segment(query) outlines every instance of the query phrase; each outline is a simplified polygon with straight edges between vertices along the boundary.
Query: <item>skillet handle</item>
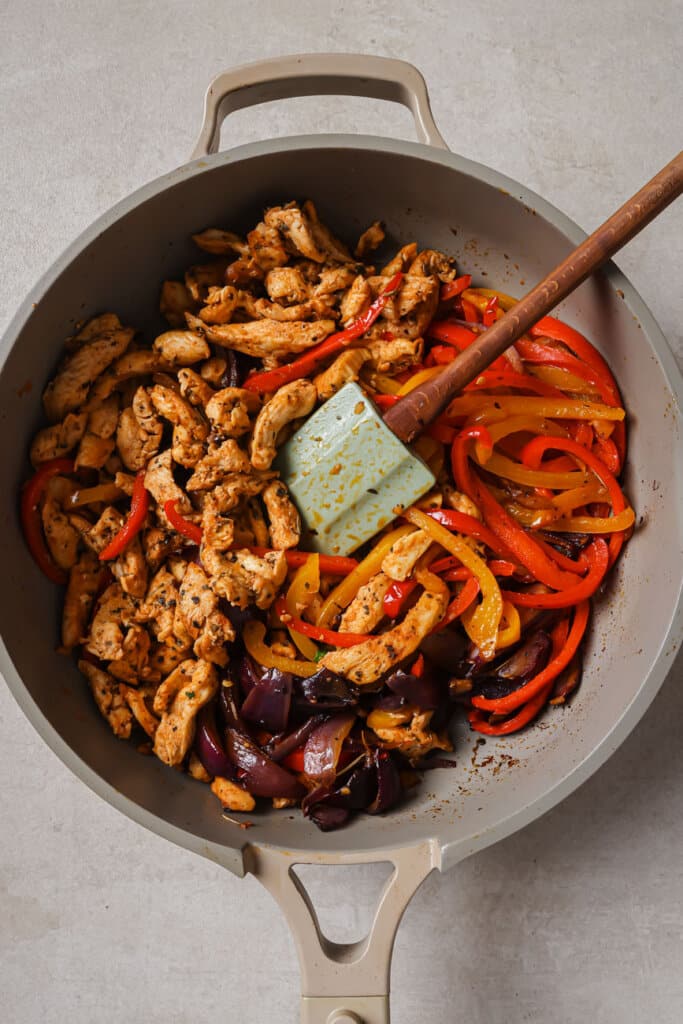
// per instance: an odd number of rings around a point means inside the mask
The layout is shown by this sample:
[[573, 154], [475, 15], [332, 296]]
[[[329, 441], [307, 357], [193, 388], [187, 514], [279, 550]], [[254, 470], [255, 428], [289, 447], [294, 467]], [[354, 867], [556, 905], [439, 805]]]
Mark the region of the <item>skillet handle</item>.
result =
[[[389, 991], [391, 958], [396, 932], [407, 905], [421, 883], [432, 870], [441, 866], [440, 851], [437, 842], [425, 841], [416, 845], [375, 853], [323, 853], [312, 855], [293, 854], [267, 846], [251, 845], [245, 851], [245, 865], [268, 890], [281, 907], [294, 937], [299, 959], [302, 985], [301, 1024], [389, 1024]], [[358, 942], [343, 944], [332, 942], [322, 934], [308, 893], [292, 868], [298, 864], [335, 865], [370, 863], [389, 862], [395, 866], [382, 891], [374, 918], [367, 936]]]
[[408, 62], [370, 55], [354, 54], [303, 54], [286, 56], [243, 65], [222, 73], [213, 79], [206, 93], [203, 125], [191, 159], [196, 159], [218, 151], [222, 121], [233, 111], [262, 103], [296, 96], [333, 95], [361, 96], [398, 102], [409, 108], [413, 114], [418, 141], [443, 149], [449, 149], [434, 121], [424, 78], [418, 70]]

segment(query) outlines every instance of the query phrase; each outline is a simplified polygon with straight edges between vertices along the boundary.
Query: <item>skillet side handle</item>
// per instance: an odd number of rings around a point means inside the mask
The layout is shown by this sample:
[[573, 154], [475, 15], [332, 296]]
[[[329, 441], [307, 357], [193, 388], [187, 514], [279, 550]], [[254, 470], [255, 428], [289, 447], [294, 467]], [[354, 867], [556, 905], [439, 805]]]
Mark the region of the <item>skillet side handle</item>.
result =
[[331, 95], [359, 96], [398, 102], [409, 108], [413, 114], [418, 140], [439, 149], [449, 149], [434, 121], [424, 78], [418, 70], [408, 62], [370, 55], [354, 54], [303, 54], [276, 58], [243, 65], [222, 73], [213, 79], [206, 93], [203, 125], [191, 159], [195, 159], [218, 152], [221, 126], [226, 116], [237, 110], [270, 101], [285, 99], [296, 96]]
[[[250, 846], [244, 853], [248, 869], [266, 887], [282, 909], [294, 938], [299, 959], [302, 985], [301, 1024], [389, 1024], [389, 994], [391, 958], [396, 932], [407, 905], [421, 883], [433, 869], [441, 867], [438, 843], [426, 841], [416, 845], [375, 854], [337, 854], [299, 855], [264, 846]], [[390, 861], [394, 868], [382, 891], [368, 935], [358, 942], [343, 944], [332, 942], [322, 934], [313, 905], [301, 881], [292, 870], [297, 864], [336, 865], [369, 863]]]

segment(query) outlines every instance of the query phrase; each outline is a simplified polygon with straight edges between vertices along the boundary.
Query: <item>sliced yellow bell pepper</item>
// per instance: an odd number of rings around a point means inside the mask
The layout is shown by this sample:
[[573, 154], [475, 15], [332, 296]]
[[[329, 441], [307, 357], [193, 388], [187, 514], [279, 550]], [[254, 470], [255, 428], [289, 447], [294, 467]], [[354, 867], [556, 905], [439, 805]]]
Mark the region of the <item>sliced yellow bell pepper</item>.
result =
[[472, 573], [479, 583], [482, 599], [481, 603], [473, 607], [469, 620], [469, 634], [474, 643], [478, 646], [483, 658], [489, 660], [495, 656], [497, 633], [503, 610], [503, 600], [497, 581], [483, 560], [460, 535], [449, 531], [419, 509], [413, 507], [405, 511], [404, 516], [410, 523], [423, 529], [443, 548], [458, 558]]
[[443, 366], [438, 366], [430, 367], [419, 371], [414, 374], [402, 385], [396, 393], [398, 396], [402, 396], [410, 392], [420, 384], [438, 375], [443, 370]]
[[310, 676], [317, 672], [319, 667], [316, 663], [296, 660], [275, 654], [269, 646], [264, 643], [265, 631], [265, 625], [257, 620], [250, 620], [244, 625], [242, 633], [245, 646], [248, 652], [257, 663], [268, 668], [276, 668], [282, 671], [305, 677]]
[[526, 371], [543, 382], [566, 391], [595, 395], [599, 395], [599, 389], [593, 384], [575, 375], [568, 370], [557, 367], [538, 365], [528, 365]]
[[328, 626], [337, 614], [342, 611], [350, 604], [360, 587], [367, 583], [373, 575], [380, 571], [382, 562], [395, 542], [406, 534], [412, 532], [413, 527], [408, 525], [402, 525], [381, 538], [375, 546], [351, 573], [347, 576], [332, 590], [323, 604], [317, 619], [317, 626]]
[[479, 464], [485, 466], [487, 471], [510, 480], [516, 483], [535, 487], [544, 487], [552, 489], [563, 489], [583, 486], [589, 482], [590, 474], [579, 470], [566, 472], [553, 472], [541, 470], [532, 470], [502, 455], [495, 453]]
[[635, 512], [630, 506], [610, 517], [601, 517], [581, 516], [557, 519], [553, 522], [551, 527], [554, 532], [565, 532], [595, 534], [618, 532], [631, 528], [635, 520]]
[[496, 642], [496, 649], [501, 650], [518, 642], [521, 634], [521, 622], [519, 613], [517, 609], [510, 601], [503, 600], [503, 612]]
[[608, 491], [599, 482], [595, 481], [581, 487], [564, 491], [553, 498], [551, 504], [564, 513], [569, 513], [574, 509], [593, 502], [609, 501]]
[[[285, 606], [289, 614], [296, 618], [301, 618], [303, 610], [308, 607], [320, 588], [320, 571], [319, 567], [320, 559], [318, 554], [311, 554], [303, 565], [298, 568], [293, 577], [285, 598]], [[294, 643], [307, 660], [314, 661], [318, 653], [318, 647], [311, 639], [288, 627], [289, 634]]]
[[571, 399], [564, 400], [530, 396], [495, 396], [472, 393], [459, 396], [448, 405], [447, 415], [452, 418], [473, 416], [477, 422], [498, 421], [513, 415], [524, 415], [557, 419], [569, 419], [622, 421], [625, 416], [624, 408], [607, 406], [602, 404]]
[[466, 289], [462, 294], [463, 298], [472, 303], [479, 311], [483, 312], [489, 300], [494, 297], [498, 298], [499, 307], [505, 311], [509, 310], [517, 303], [517, 299], [497, 290], [477, 287]]

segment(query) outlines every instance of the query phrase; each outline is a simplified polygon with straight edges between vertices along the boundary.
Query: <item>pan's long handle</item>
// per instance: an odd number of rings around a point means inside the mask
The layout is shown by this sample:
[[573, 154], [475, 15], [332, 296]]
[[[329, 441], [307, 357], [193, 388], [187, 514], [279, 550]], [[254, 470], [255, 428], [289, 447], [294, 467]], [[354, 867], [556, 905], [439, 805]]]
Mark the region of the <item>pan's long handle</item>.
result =
[[414, 117], [417, 136], [420, 141], [441, 149], [448, 148], [433, 119], [426, 84], [420, 72], [411, 64], [400, 60], [361, 54], [302, 54], [276, 58], [243, 65], [219, 74], [210, 84], [205, 99], [204, 119], [200, 135], [192, 155], [195, 159], [218, 151], [221, 125], [226, 116], [236, 110], [265, 102], [298, 96], [321, 95], [353, 95], [399, 102], [410, 109]]
[[[439, 844], [426, 841], [419, 844], [376, 854], [325, 854], [295, 857], [275, 848], [253, 845], [246, 852], [245, 863], [278, 902], [286, 917], [295, 941], [299, 958], [302, 984], [301, 1024], [389, 1024], [389, 990], [391, 958], [396, 931], [408, 903], [421, 883], [433, 869], [440, 867]], [[345, 945], [332, 942], [321, 933], [314, 908], [302, 883], [292, 870], [297, 864], [333, 865], [366, 863], [389, 862], [395, 867], [382, 891], [375, 916], [366, 939]]]

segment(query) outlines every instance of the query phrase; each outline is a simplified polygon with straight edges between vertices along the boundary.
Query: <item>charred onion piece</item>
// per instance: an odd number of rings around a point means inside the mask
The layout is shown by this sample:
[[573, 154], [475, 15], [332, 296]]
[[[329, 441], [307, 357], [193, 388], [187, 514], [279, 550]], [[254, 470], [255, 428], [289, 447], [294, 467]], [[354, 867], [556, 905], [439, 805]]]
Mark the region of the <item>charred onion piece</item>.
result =
[[293, 775], [269, 758], [252, 740], [234, 728], [227, 728], [227, 752], [233, 764], [243, 772], [243, 781], [246, 788], [253, 796], [272, 797], [279, 797], [298, 800], [304, 792], [304, 788]]

